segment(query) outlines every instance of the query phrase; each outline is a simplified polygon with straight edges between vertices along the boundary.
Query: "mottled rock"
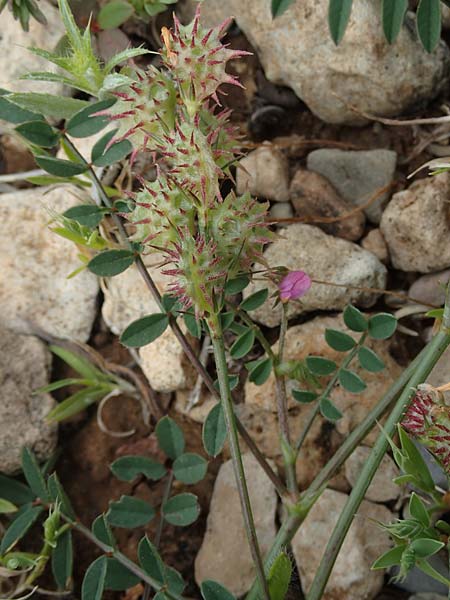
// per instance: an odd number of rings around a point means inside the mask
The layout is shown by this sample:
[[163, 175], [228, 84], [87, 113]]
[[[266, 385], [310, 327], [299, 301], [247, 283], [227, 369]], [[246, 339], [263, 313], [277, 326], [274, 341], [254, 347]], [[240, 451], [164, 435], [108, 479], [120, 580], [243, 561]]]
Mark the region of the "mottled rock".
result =
[[[400, 474], [396, 465], [390, 456], [385, 455], [366, 493], [365, 498], [374, 502], [385, 503], [396, 499], [400, 496], [401, 488], [392, 481]], [[352, 488], [358, 479], [361, 471], [368, 459], [371, 452], [370, 448], [366, 446], [358, 446], [345, 463], [345, 475]]]
[[55, 449], [57, 438], [57, 426], [46, 423], [45, 418], [55, 404], [50, 394], [33, 394], [35, 390], [49, 383], [51, 356], [44, 344], [34, 337], [17, 334], [0, 326], [0, 331], [2, 342], [2, 350], [0, 354], [0, 472], [12, 474], [20, 470], [22, 449], [25, 445], [34, 452], [39, 460], [46, 460]]
[[[318, 173], [304, 169], [300, 169], [295, 173], [290, 186], [290, 197], [297, 217], [317, 217], [321, 219], [333, 219], [352, 211], [353, 205], [341, 198], [335, 189], [327, 179]], [[316, 225], [326, 233], [352, 241], [358, 240], [364, 232], [365, 218], [363, 212], [359, 212], [347, 218], [334, 221], [329, 223], [311, 220], [311, 224]]]
[[237, 194], [242, 194], [248, 191], [255, 196], [278, 202], [287, 202], [289, 198], [288, 164], [287, 160], [284, 156], [276, 147], [269, 143], [265, 143], [249, 154], [239, 162], [236, 173]]
[[[248, 591], [255, 577], [255, 573], [242, 518], [239, 497], [237, 490], [231, 460], [221, 466], [216, 481], [210, 505], [205, 536], [195, 562], [195, 578], [198, 584], [207, 579], [215, 580], [221, 583], [235, 595], [239, 596]], [[262, 554], [267, 552], [276, 534], [275, 519], [277, 504], [276, 494], [271, 483], [253, 456], [245, 453], [243, 460], [246, 473], [256, 530]]]
[[[323, 596], [323, 600], [335, 600], [343, 598], [347, 600], [372, 600], [383, 587], [384, 577], [383, 571], [371, 571], [371, 566], [375, 559], [388, 550], [391, 545], [388, 534], [381, 529], [375, 521], [389, 522], [395, 517], [386, 507], [363, 500], [348, 532], [331, 574]], [[311, 510], [292, 542], [293, 553], [300, 573], [304, 592], [309, 590], [315, 573], [318, 567], [330, 535], [349, 496], [340, 492], [326, 489]]]
[[268, 0], [253, 0], [249, 3], [238, 0], [207, 0], [202, 12], [205, 23], [216, 25], [230, 15], [234, 15], [239, 26], [245, 33], [260, 58], [267, 78], [275, 83], [290, 86], [315, 114], [325, 121], [335, 123], [359, 123], [363, 120], [354, 110], [375, 114], [397, 116], [407, 109], [430, 100], [444, 88], [448, 70], [448, 50], [442, 42], [434, 53], [428, 55], [417, 39], [415, 24], [408, 19], [394, 44], [388, 45], [383, 33], [379, 6], [371, 0], [355, 2], [344, 38], [336, 48], [330, 36], [327, 17], [328, 3], [308, 0], [293, 3], [285, 13], [276, 19], [272, 19]]
[[59, 83], [22, 81], [19, 77], [29, 72], [57, 72], [57, 67], [45, 59], [34, 55], [28, 49], [29, 47], [38, 48], [48, 51], [53, 51], [65, 32], [58, 10], [45, 0], [41, 0], [39, 7], [46, 17], [48, 24], [42, 25], [33, 18], [30, 19], [29, 32], [23, 31], [19, 21], [15, 20], [8, 8], [1, 13], [0, 45], [0, 54], [3, 58], [0, 76], [0, 87], [16, 92], [23, 92], [30, 91], [43, 93], [62, 94], [63, 86]]
[[[289, 303], [288, 308], [289, 318], [313, 310], [336, 310], [344, 308], [349, 302], [364, 307], [373, 305], [378, 296], [376, 292], [354, 289], [363, 287], [384, 289], [386, 281], [386, 268], [374, 255], [351, 242], [325, 234], [319, 228], [304, 224], [293, 224], [279, 231], [280, 237], [265, 250], [264, 256], [271, 267], [284, 266], [290, 270], [304, 270], [313, 278], [325, 283], [313, 283], [308, 293], [299, 300]], [[252, 317], [266, 326], [273, 327], [280, 323], [282, 306], [273, 307], [273, 301], [269, 300], [252, 313]], [[275, 291], [274, 285], [263, 280], [256, 280], [249, 285], [244, 292], [245, 297], [264, 287], [269, 287], [270, 294]]]
[[1, 319], [12, 329], [19, 332], [28, 332], [36, 325], [54, 336], [87, 341], [96, 313], [96, 302], [99, 288], [97, 278], [87, 270], [70, 279], [66, 277], [80, 265], [79, 251], [75, 244], [53, 233], [47, 226], [53, 212], [61, 213], [80, 202], [81, 191], [72, 186], [54, 188], [38, 188], [0, 195], [0, 311]]
[[442, 27], [446, 29], [450, 29], [450, 8], [441, 3], [442, 17]]
[[421, 276], [412, 284], [408, 292], [408, 295], [415, 300], [422, 303], [437, 306], [442, 306], [445, 301], [445, 285], [450, 281], [450, 268], [448, 270]]
[[[141, 367], [149, 382], [151, 387], [158, 392], [172, 392], [176, 390], [189, 388], [195, 383], [196, 375], [196, 371], [185, 354], [178, 340], [169, 326], [163, 334], [150, 344], [144, 346], [139, 349], [139, 354], [141, 361]], [[190, 336], [187, 337], [195, 350], [197, 344], [195, 339]]]
[[[104, 302], [102, 306], [102, 316], [111, 331], [118, 335], [133, 321], [147, 315], [161, 312], [157, 304], [135, 265], [133, 265], [122, 273], [106, 281], [104, 289]], [[165, 261], [162, 255], [152, 254], [145, 257], [145, 263], [153, 280], [161, 294], [165, 293], [168, 285], [173, 279], [169, 276], [162, 274], [160, 265]]]
[[361, 246], [373, 254], [384, 264], [389, 263], [389, 254], [387, 246], [382, 233], [379, 228], [375, 228], [368, 233], [361, 241]]
[[3, 173], [8, 174], [15, 173], [35, 169], [36, 165], [34, 158], [30, 150], [22, 140], [18, 134], [6, 134], [1, 136], [0, 141], [0, 149], [4, 164]]
[[450, 205], [448, 201], [450, 192], [450, 177], [447, 172], [442, 174], [417, 181], [406, 190], [394, 194], [383, 214], [380, 227], [389, 249], [392, 263], [395, 268], [405, 271], [418, 271], [422, 273], [427, 273], [448, 268], [450, 264]]
[[217, 402], [217, 399], [206, 389], [202, 386], [200, 397], [198, 402], [190, 408], [190, 403], [192, 390], [177, 390], [175, 398], [174, 409], [178, 412], [186, 416], [199, 423], [204, 423], [205, 420], [210, 411]]
[[[437, 387], [450, 383], [450, 348], [447, 348], [442, 355], [427, 378], [427, 383], [431, 384], [432, 386]], [[450, 398], [450, 392], [444, 392], [447, 398]]]
[[[396, 166], [397, 154], [391, 150], [381, 149], [362, 151], [346, 151], [338, 149], [325, 149], [317, 149], [309, 154], [307, 160], [308, 169], [319, 173], [328, 179], [342, 197], [354, 206], [361, 206], [368, 202], [378, 190], [388, 185], [392, 182]], [[368, 218], [375, 223], [379, 223], [382, 214], [382, 210], [390, 195], [387, 191], [375, 201], [370, 204], [364, 211]]]

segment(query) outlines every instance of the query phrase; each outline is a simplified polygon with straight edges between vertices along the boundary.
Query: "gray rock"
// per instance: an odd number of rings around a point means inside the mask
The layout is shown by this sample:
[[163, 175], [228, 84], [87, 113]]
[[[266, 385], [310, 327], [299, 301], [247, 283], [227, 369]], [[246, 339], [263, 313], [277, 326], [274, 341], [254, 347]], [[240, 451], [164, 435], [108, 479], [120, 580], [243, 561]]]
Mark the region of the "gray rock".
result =
[[278, 202], [287, 202], [289, 199], [288, 163], [286, 158], [276, 147], [269, 143], [265, 143], [249, 154], [239, 162], [236, 173], [236, 185], [238, 194], [242, 194], [248, 191], [255, 196]]
[[[328, 234], [352, 241], [358, 240], [364, 232], [365, 221], [364, 212], [353, 213], [350, 217], [328, 223], [320, 221], [320, 219], [337, 218], [352, 211], [353, 205], [341, 198], [335, 189], [327, 179], [318, 173], [304, 169], [298, 169], [293, 177], [290, 188], [290, 197], [297, 216], [311, 218], [310, 223], [317, 226]], [[312, 217], [318, 217], [319, 221], [314, 222]]]
[[75, 277], [68, 279], [68, 275], [81, 265], [78, 255], [79, 251], [76, 245], [52, 232], [48, 226], [53, 212], [61, 213], [80, 202], [81, 192], [73, 186], [62, 186], [57, 188], [38, 188], [0, 195], [0, 319], [10, 328], [18, 332], [31, 332], [33, 324], [55, 336], [83, 341], [88, 339], [96, 313], [96, 305], [99, 288], [97, 278], [86, 269]]
[[[254, 568], [247, 540], [231, 461], [227, 461], [220, 468], [216, 481], [210, 505], [205, 536], [201, 547], [195, 561], [195, 578], [198, 584], [207, 579], [215, 580], [221, 583], [235, 595], [240, 596], [249, 590], [255, 576]], [[267, 552], [276, 535], [275, 519], [277, 504], [277, 498], [273, 486], [253, 456], [244, 453], [243, 460], [260, 548], [263, 555]]]
[[[384, 289], [386, 281], [386, 269], [374, 255], [351, 242], [328, 235], [316, 227], [303, 224], [293, 224], [279, 231], [280, 237], [265, 250], [264, 256], [271, 267], [284, 266], [291, 270], [302, 270], [307, 272], [312, 279], [316, 279], [327, 283], [313, 283], [307, 294], [298, 300], [290, 302], [288, 306], [288, 316], [293, 317], [312, 310], [338, 310], [344, 308], [347, 303], [351, 302], [363, 307], [368, 307], [374, 304], [379, 294], [371, 291], [364, 291], [346, 286], [378, 288]], [[266, 326], [273, 327], [280, 323], [281, 315], [281, 306], [273, 307], [273, 300], [269, 300], [252, 313], [252, 317]], [[269, 287], [270, 294], [275, 291], [275, 285], [265, 280], [255, 280], [244, 291], [245, 298], [263, 287]]]
[[361, 241], [361, 246], [368, 251], [373, 253], [383, 264], [387, 264], [389, 261], [389, 254], [387, 246], [383, 236], [379, 228], [375, 228], [368, 233]]
[[270, 217], [274, 219], [281, 219], [292, 218], [294, 215], [294, 211], [291, 204], [288, 202], [277, 202], [272, 205], [269, 212]]
[[42, 25], [32, 18], [30, 22], [29, 32], [24, 32], [19, 22], [15, 20], [7, 7], [1, 14], [0, 45], [1, 66], [0, 77], [0, 87], [5, 88], [10, 91], [21, 92], [31, 91], [43, 93], [62, 94], [63, 86], [59, 83], [22, 81], [20, 77], [26, 73], [34, 71], [40, 72], [45, 71], [56, 73], [57, 67], [43, 58], [36, 56], [28, 51], [29, 47], [39, 48], [44, 50], [53, 51], [65, 32], [58, 10], [45, 0], [41, 0], [39, 7], [47, 19], [47, 25]]
[[399, 115], [407, 109], [431, 100], [442, 90], [447, 77], [449, 52], [443, 42], [433, 54], [426, 53], [417, 39], [414, 25], [409, 18], [393, 45], [388, 44], [383, 35], [379, 5], [371, 0], [361, 0], [354, 3], [348, 27], [342, 42], [336, 47], [330, 36], [327, 15], [328, 3], [315, 0], [305, 0], [294, 2], [285, 13], [276, 19], [272, 19], [269, 2], [262, 0], [243, 1], [239, 0], [209, 0], [203, 4], [202, 14], [207, 24], [216, 25], [229, 15], [235, 15], [236, 21], [258, 53], [268, 79], [275, 83], [290, 86], [317, 116], [330, 123], [357, 123], [363, 120], [354, 110], [380, 115]]
[[421, 276], [413, 283], [408, 292], [408, 295], [419, 302], [436, 306], [442, 306], [445, 301], [445, 285], [450, 281], [450, 268], [448, 270]]
[[[420, 570], [415, 567], [406, 575], [406, 579], [396, 584], [396, 587], [409, 592], [414, 593], [444, 595], [444, 599], [448, 591], [447, 587], [430, 576], [425, 574]], [[448, 577], [448, 568], [444, 561], [440, 555], [435, 555], [427, 559], [431, 566], [445, 577]], [[391, 574], [395, 576], [397, 570], [393, 569]]]
[[450, 219], [448, 199], [450, 192], [450, 176], [446, 172], [439, 175], [419, 180], [411, 185], [407, 190], [394, 194], [382, 217], [380, 228], [388, 246], [392, 263], [394, 267], [403, 271], [418, 271], [422, 273], [427, 273], [444, 269], [450, 267]]
[[442, 26], [445, 30], [450, 28], [450, 8], [446, 6], [444, 6], [441, 2], [442, 20]]
[[449, 596], [445, 595], [446, 596], [434, 593], [428, 593], [427, 592], [423, 593], [415, 594], [409, 597], [409, 600], [447, 600]]
[[[385, 455], [380, 466], [375, 475], [366, 493], [365, 498], [370, 501], [383, 503], [395, 500], [400, 496], [401, 490], [400, 486], [396, 485], [392, 480], [400, 474], [396, 465], [390, 456]], [[345, 463], [345, 475], [352, 488], [358, 479], [359, 475], [371, 452], [370, 448], [366, 446], [358, 446]]]
[[[354, 206], [360, 206], [364, 204], [380, 189], [390, 184], [393, 178], [396, 166], [397, 154], [391, 150], [381, 149], [365, 151], [347, 151], [336, 149], [319, 149], [310, 153], [307, 158], [308, 169], [318, 172], [330, 181], [342, 197]], [[368, 206], [364, 211], [368, 218], [374, 223], [379, 223], [383, 207], [390, 195], [387, 191], [377, 200]]]
[[2, 350], [0, 354], [0, 472], [12, 474], [20, 470], [22, 447], [27, 446], [34, 452], [39, 460], [46, 460], [55, 449], [57, 438], [57, 426], [46, 423], [45, 418], [56, 403], [49, 394], [33, 394], [35, 390], [49, 383], [51, 356], [44, 344], [34, 337], [17, 334], [1, 327]]
[[[370, 571], [373, 561], [390, 548], [389, 536], [373, 521], [390, 522], [394, 516], [386, 507], [363, 500], [361, 505], [353, 521], [337, 559], [322, 599], [329, 600], [343, 599], [348, 600], [372, 600], [383, 587], [384, 575], [383, 571]], [[301, 528], [293, 538], [292, 547], [301, 578], [304, 592], [309, 589], [330, 535], [349, 496], [340, 492], [326, 489], [308, 514]]]

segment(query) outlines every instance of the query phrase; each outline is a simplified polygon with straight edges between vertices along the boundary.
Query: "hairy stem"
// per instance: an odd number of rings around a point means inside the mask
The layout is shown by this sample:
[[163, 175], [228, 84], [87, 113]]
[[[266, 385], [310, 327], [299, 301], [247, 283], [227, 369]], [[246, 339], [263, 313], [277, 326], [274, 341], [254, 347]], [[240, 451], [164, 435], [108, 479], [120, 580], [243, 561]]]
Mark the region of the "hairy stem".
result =
[[[202, 378], [209, 391], [217, 398], [219, 398], [212, 379], [186, 338], [173, 315], [169, 315], [169, 324], [183, 350], [191, 363]], [[250, 451], [255, 457], [274, 486], [282, 499], [286, 494], [285, 486], [269, 464], [239, 419], [236, 416], [236, 424], [239, 433]], [[141, 257], [137, 256], [135, 261], [138, 271], [162, 312], [165, 312], [159, 291], [148, 271]], [[106, 207], [111, 208], [112, 204], [92, 166], [89, 164], [89, 174], [101, 201]], [[120, 217], [113, 212], [111, 216], [118, 229], [122, 241], [128, 248], [133, 249], [126, 230]], [[64, 135], [64, 140], [80, 161], [88, 164], [68, 137]]]
[[215, 315], [208, 319], [208, 324], [210, 329], [220, 391], [221, 401], [227, 428], [229, 444], [232, 461], [247, 537], [256, 571], [260, 597], [266, 600], [270, 600], [268, 585], [264, 571], [264, 567], [259, 547], [251, 506], [238, 438], [234, 410], [231, 397], [225, 351], [219, 318]]
[[[383, 432], [379, 436], [368, 459], [365, 464], [357, 481], [340, 516], [329, 540], [311, 588], [307, 596], [307, 600], [319, 600], [322, 596], [337, 557], [349, 529], [370, 484], [389, 446], [385, 433]], [[395, 432], [396, 425], [401, 419], [415, 392], [417, 386], [425, 380], [437, 361], [450, 343], [450, 334], [440, 331], [427, 347], [427, 351], [425, 356], [401, 394], [384, 427], [387, 436], [392, 437]]]

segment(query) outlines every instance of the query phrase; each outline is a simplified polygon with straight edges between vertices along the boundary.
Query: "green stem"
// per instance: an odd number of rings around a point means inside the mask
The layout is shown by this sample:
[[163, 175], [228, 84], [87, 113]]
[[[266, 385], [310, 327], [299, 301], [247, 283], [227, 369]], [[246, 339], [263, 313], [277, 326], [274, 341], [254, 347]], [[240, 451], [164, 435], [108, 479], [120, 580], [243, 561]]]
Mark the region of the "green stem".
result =
[[[203, 380], [206, 386], [213, 396], [219, 399], [218, 393], [214, 386], [214, 382], [179, 326], [175, 317], [170, 313], [169, 318], [169, 325], [189, 360]], [[250, 451], [254, 455], [282, 499], [286, 494], [285, 486], [270, 465], [238, 418], [235, 419], [239, 433]], [[112, 208], [112, 204], [93, 168], [83, 157], [68, 137], [64, 135], [64, 140], [80, 161], [89, 166], [89, 174], [101, 201], [107, 208]], [[141, 257], [137, 256], [135, 261], [138, 271], [161, 311], [165, 312], [160, 293], [148, 271]], [[116, 213], [112, 212], [111, 216], [118, 229], [121, 240], [129, 249], [134, 250], [126, 230], [120, 218]]]
[[[379, 436], [343, 509], [327, 545], [317, 572], [310, 590], [307, 596], [307, 600], [320, 600], [322, 596], [337, 557], [355, 515], [359, 507], [389, 445], [384, 431]], [[417, 386], [425, 380], [437, 361], [450, 343], [450, 335], [440, 331], [427, 347], [427, 351], [423, 359], [400, 396], [384, 427], [387, 436], [393, 437], [396, 427], [415, 392]]]
[[[422, 361], [427, 352], [425, 347], [404, 371], [383, 397], [365, 418], [349, 435], [333, 456], [321, 470], [310, 485], [297, 506], [311, 507], [331, 478], [335, 475], [355, 449], [364, 439], [373, 428], [375, 424], [398, 396]], [[282, 548], [289, 544], [301, 525], [307, 513], [303, 511], [292, 512], [285, 518], [265, 561], [267, 571]], [[245, 600], [257, 600], [255, 588], [254, 586]]]
[[235, 477], [238, 490], [247, 538], [255, 567], [260, 590], [260, 596], [266, 600], [270, 600], [269, 592], [255, 527], [239, 443], [234, 412], [229, 384], [227, 364], [221, 329], [220, 320], [216, 314], [208, 318], [208, 325], [211, 333], [211, 337], [214, 353], [222, 406], [226, 423], [230, 450]]

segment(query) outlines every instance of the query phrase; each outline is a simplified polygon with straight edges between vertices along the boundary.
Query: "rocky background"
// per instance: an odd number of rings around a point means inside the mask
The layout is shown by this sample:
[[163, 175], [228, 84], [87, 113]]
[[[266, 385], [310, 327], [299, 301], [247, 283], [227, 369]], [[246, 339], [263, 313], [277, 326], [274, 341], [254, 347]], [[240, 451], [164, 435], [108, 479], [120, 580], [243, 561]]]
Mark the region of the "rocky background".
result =
[[[389, 47], [382, 35], [378, 0], [357, 0], [343, 43], [337, 49], [329, 37], [325, 1], [299, 0], [275, 22], [270, 17], [269, 0], [204, 0], [203, 19], [213, 26], [232, 14], [237, 19], [227, 35], [233, 47], [251, 50], [254, 55], [232, 66], [246, 90], [229, 89], [224, 99], [245, 137], [247, 155], [236, 170], [236, 187], [271, 202], [270, 213], [279, 236], [264, 252], [270, 265], [306, 270], [316, 282], [301, 303], [292, 303], [285, 357], [299, 360], [311, 353], [335, 359], [339, 356], [323, 342], [326, 327], [345, 329], [340, 312], [350, 302], [367, 311], [383, 309], [397, 313], [401, 325], [393, 341], [372, 343], [388, 367], [381, 374], [366, 376], [367, 389], [357, 397], [337, 387], [331, 398], [345, 416], [334, 425], [319, 417], [306, 440], [297, 467], [299, 481], [304, 488], [431, 336], [432, 321], [422, 316], [429, 307], [443, 305], [443, 284], [450, 280], [450, 175], [408, 175], [430, 158], [449, 155], [450, 124], [394, 126], [371, 120], [368, 116], [423, 118], [449, 113], [450, 31], [444, 28], [442, 42], [434, 54], [427, 54], [416, 39], [412, 13], [395, 44]], [[20, 449], [27, 443], [43, 461], [58, 450], [58, 470], [82, 520], [88, 523], [123, 492], [159, 502], [161, 484], [132, 486], [113, 479], [107, 465], [120, 455], [136, 453], [152, 456], [157, 452], [151, 429], [143, 424], [138, 405], [127, 397], [117, 398], [105, 410], [105, 419], [111, 430], [137, 430], [131, 438], [117, 439], [99, 431], [94, 408], [56, 429], [45, 424], [45, 415], [63, 395], [33, 394], [34, 389], [72, 374], [60, 361], [54, 360], [38, 333], [89, 344], [109, 360], [135, 368], [186, 432], [188, 450], [201, 452], [201, 425], [215, 400], [197, 385], [197, 377], [170, 331], [131, 357], [116, 337], [134, 319], [158, 311], [134, 268], [101, 284], [89, 271], [69, 280], [66, 276], [78, 266], [77, 248], [48, 230], [49, 209], [60, 212], [81, 201], [84, 193], [73, 186], [38, 188], [25, 183], [22, 173], [36, 168], [32, 156], [6, 123], [0, 123], [0, 472], [18, 474]], [[206, 480], [194, 487], [203, 508], [200, 520], [184, 530], [166, 526], [162, 548], [163, 557], [188, 579], [191, 598], [200, 598], [196, 583], [208, 577], [222, 582], [239, 597], [249, 589], [254, 575], [245, 539], [231, 467], [227, 454], [211, 462]], [[404, 583], [389, 586], [382, 573], [369, 571], [372, 561], [389, 547], [389, 540], [374, 521], [390, 521], [403, 513], [407, 492], [391, 483], [398, 470], [387, 455], [353, 523], [325, 593], [324, 600], [385, 600], [399, 598], [438, 600], [447, 591], [419, 572], [413, 572]], [[331, 531], [377, 435], [376, 430], [360, 445], [314, 507], [292, 544], [292, 559], [297, 569], [290, 596], [298, 599], [309, 586]], [[26, 35], [7, 10], [0, 16], [0, 88], [67, 93], [60, 85], [17, 81], [23, 72], [48, 68], [41, 59], [26, 52], [27, 45], [52, 50], [64, 33], [55, 7], [46, 0], [39, 1], [50, 25], [44, 27], [33, 21]], [[241, 377], [234, 393], [238, 415], [275, 466], [281, 467], [273, 377], [260, 387], [246, 381], [242, 363], [230, 361], [229, 368]], [[269, 548], [280, 522], [276, 494], [251, 455], [245, 455], [245, 464], [262, 550]], [[157, 48], [157, 31], [170, 23], [170, 13], [160, 15], [151, 27], [133, 19], [119, 30], [95, 31], [96, 49], [104, 59], [132, 44]], [[253, 314], [274, 345], [277, 341], [280, 313], [268, 302]], [[436, 385], [450, 381], [450, 355], [446, 353], [429, 378]], [[77, 577], [81, 575], [95, 552], [80, 538], [77, 548]], [[126, 552], [133, 556], [141, 532], [126, 531], [119, 538]], [[301, 429], [306, 409], [292, 402], [290, 415], [293, 432]], [[80, 24], [85, 23], [96, 2], [73, 2]], [[157, 270], [154, 257], [147, 263], [161, 292], [170, 281]], [[192, 15], [193, 4], [179, 1], [176, 9], [185, 21]], [[86, 139], [80, 150], [87, 153], [96, 140]], [[134, 588], [124, 598], [138, 599], [142, 590]], [[256, 280], [244, 293], [251, 294], [263, 284]], [[450, 27], [450, 9], [444, 9], [444, 27]], [[436, 483], [446, 486], [445, 477], [436, 469]], [[138, 161], [136, 168], [144, 175], [149, 166]], [[436, 568], [445, 568], [442, 557], [436, 557]]]

